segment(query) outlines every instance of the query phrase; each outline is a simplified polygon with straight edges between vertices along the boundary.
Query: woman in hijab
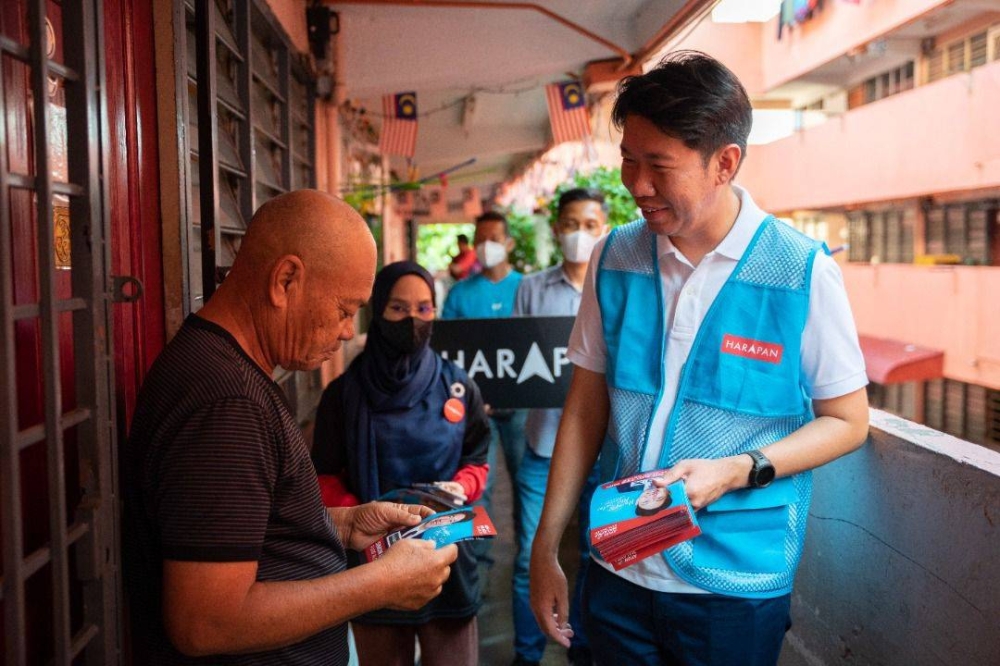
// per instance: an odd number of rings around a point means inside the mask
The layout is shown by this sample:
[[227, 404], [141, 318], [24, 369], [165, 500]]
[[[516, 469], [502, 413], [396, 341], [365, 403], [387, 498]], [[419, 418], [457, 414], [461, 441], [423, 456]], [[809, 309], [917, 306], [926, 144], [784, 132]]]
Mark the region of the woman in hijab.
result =
[[[464, 371], [429, 348], [435, 309], [433, 278], [424, 268], [413, 262], [396, 262], [385, 267], [376, 278], [370, 303], [373, 317], [364, 350], [343, 375], [328, 386], [318, 408], [312, 453], [326, 506], [347, 506], [370, 501], [389, 491], [419, 483], [435, 483], [471, 503], [480, 497], [486, 481], [489, 426], [479, 389]], [[415, 657], [414, 638], [420, 641], [423, 666], [478, 664], [478, 633], [476, 616], [480, 603], [478, 572], [471, 542], [459, 543], [459, 556], [440, 595], [418, 611], [379, 610], [352, 621], [360, 666], [412, 666]]]

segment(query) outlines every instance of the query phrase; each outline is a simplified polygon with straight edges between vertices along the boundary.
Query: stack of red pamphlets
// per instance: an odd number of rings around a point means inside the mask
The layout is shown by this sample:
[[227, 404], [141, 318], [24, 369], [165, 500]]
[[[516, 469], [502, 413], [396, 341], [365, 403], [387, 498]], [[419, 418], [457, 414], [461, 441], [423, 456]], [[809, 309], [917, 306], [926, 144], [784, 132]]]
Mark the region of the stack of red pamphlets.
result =
[[697, 536], [701, 533], [696, 517], [685, 492], [683, 482], [678, 481], [666, 487], [657, 487], [651, 480], [664, 474], [665, 470], [654, 470], [603, 484], [596, 489], [591, 502], [591, 544], [598, 554], [617, 571], [679, 543]]

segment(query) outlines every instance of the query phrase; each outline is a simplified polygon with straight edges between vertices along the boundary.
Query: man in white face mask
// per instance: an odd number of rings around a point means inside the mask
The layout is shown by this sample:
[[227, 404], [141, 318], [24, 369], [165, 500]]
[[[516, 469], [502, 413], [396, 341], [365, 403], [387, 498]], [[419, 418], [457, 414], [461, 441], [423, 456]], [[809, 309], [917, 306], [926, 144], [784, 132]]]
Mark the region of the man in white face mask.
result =
[[477, 218], [473, 243], [476, 254], [482, 269], [480, 273], [454, 285], [446, 298], [441, 316], [442, 319], [489, 318], [502, 318], [511, 316], [515, 296], [522, 277], [521, 273], [513, 269], [509, 260], [509, 253], [514, 247], [514, 240], [510, 236], [506, 218], [498, 212], [488, 212]]
[[[599, 190], [578, 188], [565, 192], [560, 198], [553, 230], [565, 260], [560, 265], [524, 278], [519, 288], [514, 308], [514, 316], [575, 316], [580, 305], [583, 286], [592, 251], [607, 230], [605, 197]], [[525, 429], [527, 446], [514, 484], [521, 508], [517, 527], [518, 553], [515, 562], [513, 593], [516, 664], [539, 663], [548, 640], [536, 623], [529, 602], [529, 569], [531, 544], [540, 518], [561, 409], [536, 409], [529, 412]], [[570, 623], [575, 633], [569, 651], [570, 664], [592, 664], [580, 611], [580, 583], [590, 559], [587, 540], [590, 499], [597, 481], [596, 471], [591, 474], [580, 500], [580, 568], [577, 575], [578, 582], [571, 606]]]
[[[447, 295], [441, 315], [442, 319], [506, 318], [511, 316], [516, 295], [523, 275], [512, 268], [508, 255], [514, 248], [514, 240], [510, 235], [507, 220], [502, 214], [491, 211], [477, 217], [473, 242], [478, 260], [482, 268], [481, 272], [455, 284]], [[498, 450], [502, 450], [512, 484], [525, 449], [524, 432], [525, 410], [490, 410], [490, 419], [492, 435], [488, 458], [490, 470], [481, 500], [489, 512], [491, 508], [492, 491], [496, 477]], [[489, 553], [490, 540], [479, 542], [479, 559], [485, 566], [493, 563]], [[515, 496], [514, 515], [516, 521], [519, 511], [519, 506]]]

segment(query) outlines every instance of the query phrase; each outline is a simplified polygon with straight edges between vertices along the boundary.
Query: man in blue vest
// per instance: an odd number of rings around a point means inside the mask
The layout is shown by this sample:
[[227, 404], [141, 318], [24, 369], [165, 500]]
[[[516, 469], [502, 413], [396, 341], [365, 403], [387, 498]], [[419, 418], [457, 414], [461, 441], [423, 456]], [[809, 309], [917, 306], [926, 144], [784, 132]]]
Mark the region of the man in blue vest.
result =
[[598, 664], [733, 664], [759, 666], [776, 664], [789, 621], [790, 591], [801, 552], [811, 488], [811, 470], [859, 447], [866, 437], [868, 421], [865, 369], [840, 271], [820, 245], [760, 210], [747, 192], [733, 183], [745, 153], [753, 116], [746, 92], [732, 72], [704, 53], [674, 53], [648, 73], [622, 81], [612, 118], [622, 130], [622, 179], [645, 218], [619, 228], [595, 249], [568, 355], [576, 367], [558, 433], [543, 512], [532, 550], [530, 601], [539, 624], [558, 642], [570, 644], [566, 582], [557, 558], [558, 545], [586, 478], [599, 453], [602, 482], [657, 468], [670, 468], [659, 484], [683, 479], [702, 528], [702, 535], [617, 572], [601, 560], [589, 568], [585, 591], [585, 627]]

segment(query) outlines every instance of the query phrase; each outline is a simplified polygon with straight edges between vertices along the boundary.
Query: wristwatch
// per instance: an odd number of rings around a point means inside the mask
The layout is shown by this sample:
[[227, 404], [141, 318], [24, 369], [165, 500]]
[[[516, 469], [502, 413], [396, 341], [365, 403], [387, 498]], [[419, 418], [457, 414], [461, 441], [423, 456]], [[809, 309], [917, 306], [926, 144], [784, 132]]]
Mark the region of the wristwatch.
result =
[[753, 461], [753, 466], [749, 474], [749, 487], [754, 488], [763, 488], [768, 486], [775, 479], [775, 470], [773, 466], [766, 456], [758, 450], [752, 450], [744, 452], [751, 457]]

